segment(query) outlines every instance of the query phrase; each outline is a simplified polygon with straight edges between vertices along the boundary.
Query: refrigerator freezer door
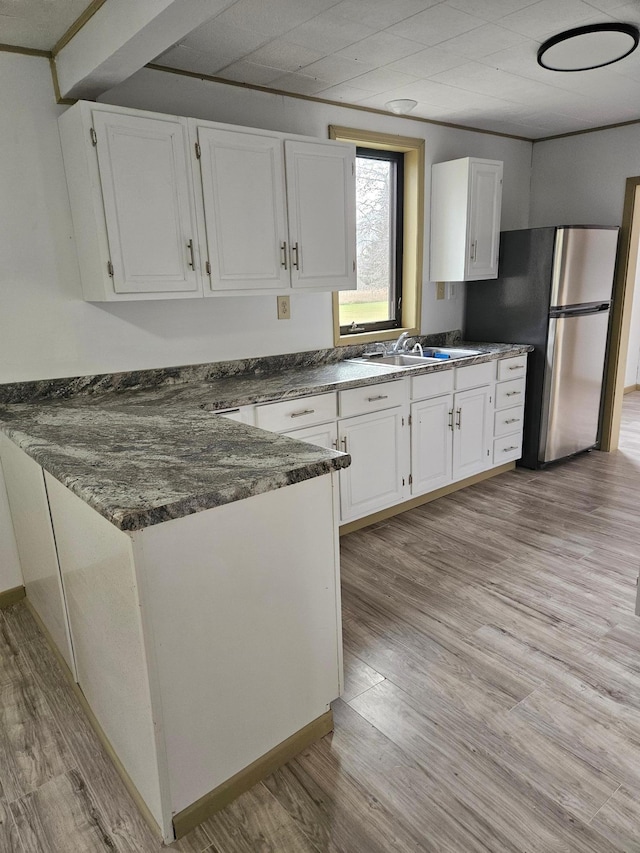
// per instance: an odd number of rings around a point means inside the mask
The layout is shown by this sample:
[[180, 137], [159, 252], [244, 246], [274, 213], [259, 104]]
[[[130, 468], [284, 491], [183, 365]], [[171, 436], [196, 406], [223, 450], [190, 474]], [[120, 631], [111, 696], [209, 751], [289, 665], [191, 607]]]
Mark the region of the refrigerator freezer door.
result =
[[607, 310], [589, 314], [568, 315], [550, 319], [544, 389], [539, 462], [550, 462], [592, 447], [597, 441], [609, 315]]
[[610, 300], [611, 296], [618, 237], [618, 228], [565, 227], [557, 229], [552, 279], [552, 285], [550, 306], [555, 307]]

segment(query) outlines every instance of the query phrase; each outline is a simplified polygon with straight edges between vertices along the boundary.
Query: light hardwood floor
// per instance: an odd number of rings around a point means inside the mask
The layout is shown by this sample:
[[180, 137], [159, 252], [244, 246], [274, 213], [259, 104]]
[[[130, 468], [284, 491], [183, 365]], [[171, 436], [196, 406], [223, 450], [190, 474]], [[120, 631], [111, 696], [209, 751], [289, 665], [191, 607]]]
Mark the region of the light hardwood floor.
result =
[[[640, 620], [633, 615], [640, 560], [640, 394], [626, 397], [621, 450], [613, 455], [593, 453], [544, 472], [514, 471], [342, 539], [346, 692], [334, 707], [336, 730], [174, 846], [190, 853], [419, 853], [507, 853], [640, 853]], [[0, 614], [0, 852], [159, 851], [93, 734], [23, 604]]]

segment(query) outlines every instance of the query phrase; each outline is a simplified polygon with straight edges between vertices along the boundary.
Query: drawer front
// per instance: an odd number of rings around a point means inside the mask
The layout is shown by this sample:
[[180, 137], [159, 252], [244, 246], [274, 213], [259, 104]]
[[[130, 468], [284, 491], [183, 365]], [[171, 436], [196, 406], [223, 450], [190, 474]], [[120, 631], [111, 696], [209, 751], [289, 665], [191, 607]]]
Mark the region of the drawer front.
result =
[[494, 455], [493, 462], [495, 466], [511, 461], [519, 459], [522, 452], [522, 433], [518, 434], [501, 437], [494, 440]]
[[351, 389], [339, 392], [339, 401], [340, 417], [348, 417], [401, 405], [406, 401], [407, 388], [404, 380], [390, 382]]
[[451, 393], [454, 388], [454, 369], [445, 370], [413, 377], [411, 379], [411, 400], [425, 399]]
[[326, 422], [336, 418], [336, 393], [327, 393], [256, 406], [256, 426], [274, 432], [282, 432]]
[[210, 413], [235, 421], [251, 425], [253, 426], [255, 422], [254, 406], [250, 405], [240, 407], [214, 411]]
[[522, 432], [524, 419], [524, 406], [520, 406], [512, 408], [506, 409], [494, 412], [494, 437], [507, 435], [511, 433], [515, 433]]
[[495, 361], [491, 361], [464, 367], [455, 367], [455, 390], [462, 390], [488, 384], [495, 380]]
[[496, 409], [500, 409], [524, 404], [525, 394], [525, 378], [498, 383], [496, 386], [495, 403]]
[[498, 361], [497, 374], [498, 381], [510, 380], [522, 378], [526, 375], [527, 355], [521, 355], [521, 356], [505, 359]]

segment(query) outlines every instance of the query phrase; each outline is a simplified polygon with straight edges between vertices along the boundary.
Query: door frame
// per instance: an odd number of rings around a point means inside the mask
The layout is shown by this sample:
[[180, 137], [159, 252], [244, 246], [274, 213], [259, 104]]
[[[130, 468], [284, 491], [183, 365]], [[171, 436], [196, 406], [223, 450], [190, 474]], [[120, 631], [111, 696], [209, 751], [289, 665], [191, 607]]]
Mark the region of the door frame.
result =
[[640, 176], [627, 178], [612, 297], [613, 301], [609, 345], [605, 377], [601, 429], [601, 450], [610, 452], [618, 449], [623, 398], [625, 387], [625, 372], [631, 320], [640, 235]]

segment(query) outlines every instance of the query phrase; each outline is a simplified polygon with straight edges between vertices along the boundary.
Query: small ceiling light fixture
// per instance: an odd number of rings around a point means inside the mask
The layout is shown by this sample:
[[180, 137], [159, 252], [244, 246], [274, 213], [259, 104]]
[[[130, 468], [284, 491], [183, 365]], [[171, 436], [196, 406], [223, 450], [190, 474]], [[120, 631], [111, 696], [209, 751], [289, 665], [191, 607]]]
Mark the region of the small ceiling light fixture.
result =
[[639, 42], [639, 29], [634, 25], [622, 23], [605, 23], [585, 26], [565, 31], [546, 40], [540, 47], [537, 54], [538, 65], [549, 70], [567, 72], [590, 70], [614, 63], [626, 57], [635, 50]]
[[410, 99], [394, 99], [396, 100], [391, 100], [385, 103], [385, 108], [397, 115], [404, 115], [408, 113], [417, 106], [417, 101]]

